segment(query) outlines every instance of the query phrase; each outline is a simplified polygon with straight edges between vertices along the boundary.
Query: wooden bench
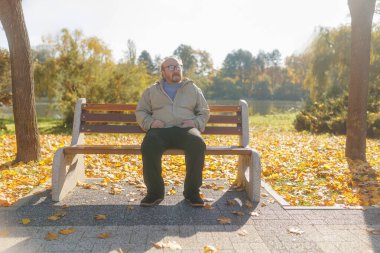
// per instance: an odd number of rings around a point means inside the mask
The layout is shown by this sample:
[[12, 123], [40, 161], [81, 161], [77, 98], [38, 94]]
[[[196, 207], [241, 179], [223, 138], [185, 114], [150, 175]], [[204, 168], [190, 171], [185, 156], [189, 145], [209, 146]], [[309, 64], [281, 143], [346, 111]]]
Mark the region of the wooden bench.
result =
[[[85, 135], [89, 133], [119, 133], [128, 134], [145, 133], [137, 124], [134, 112], [136, 108], [136, 104], [87, 104], [85, 98], [80, 98], [77, 102], [75, 109], [71, 145], [66, 147], [60, 148], [55, 153], [53, 161], [52, 190], [52, 199], [55, 201], [60, 201], [74, 188], [79, 180], [83, 180], [85, 176], [84, 169], [84, 154], [133, 154], [137, 155], [141, 154], [140, 145], [86, 145], [84, 141]], [[250, 200], [258, 203], [260, 199], [261, 171], [260, 157], [257, 151], [249, 147], [248, 105], [244, 100], [240, 100], [238, 105], [210, 105], [210, 118], [203, 135], [235, 135], [239, 136], [239, 146], [207, 146], [206, 151], [206, 155], [239, 155], [237, 173], [237, 184], [245, 188]], [[165, 152], [164, 155], [184, 155], [183, 150], [171, 149]]]

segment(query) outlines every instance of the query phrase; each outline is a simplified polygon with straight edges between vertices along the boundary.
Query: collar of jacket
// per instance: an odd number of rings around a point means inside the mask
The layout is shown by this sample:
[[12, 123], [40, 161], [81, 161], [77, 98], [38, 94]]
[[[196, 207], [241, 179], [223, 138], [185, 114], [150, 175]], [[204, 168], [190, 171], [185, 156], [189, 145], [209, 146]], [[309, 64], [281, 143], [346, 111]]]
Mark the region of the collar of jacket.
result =
[[[186, 85], [190, 83], [193, 83], [193, 81], [187, 78], [184, 78], [180, 83], [182, 88], [185, 84]], [[164, 79], [160, 79], [160, 81], [158, 81], [157, 80], [156, 85], [158, 85], [163, 88], [163, 85], [165, 81]]]

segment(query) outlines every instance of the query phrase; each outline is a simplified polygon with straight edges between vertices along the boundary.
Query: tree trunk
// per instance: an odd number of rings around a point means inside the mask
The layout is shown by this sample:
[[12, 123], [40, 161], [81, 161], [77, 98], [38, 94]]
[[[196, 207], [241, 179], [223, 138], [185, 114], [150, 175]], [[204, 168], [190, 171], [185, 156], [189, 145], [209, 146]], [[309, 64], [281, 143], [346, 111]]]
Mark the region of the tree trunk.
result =
[[346, 157], [347, 157], [353, 160], [359, 159], [358, 160], [366, 161], [366, 155], [367, 111], [368, 90], [369, 76], [370, 50], [372, 23], [376, 0], [348, 0], [348, 3], [351, 15], [351, 29], [352, 27], [350, 78], [348, 104], [347, 126], [346, 149]]
[[13, 109], [17, 146], [17, 152], [16, 161], [26, 162], [40, 159], [40, 149], [39, 136], [36, 117], [34, 90], [34, 85], [32, 67], [32, 60], [29, 40], [22, 10], [21, 0], [0, 0], [0, 17], [8, 42], [10, 54], [11, 66]]

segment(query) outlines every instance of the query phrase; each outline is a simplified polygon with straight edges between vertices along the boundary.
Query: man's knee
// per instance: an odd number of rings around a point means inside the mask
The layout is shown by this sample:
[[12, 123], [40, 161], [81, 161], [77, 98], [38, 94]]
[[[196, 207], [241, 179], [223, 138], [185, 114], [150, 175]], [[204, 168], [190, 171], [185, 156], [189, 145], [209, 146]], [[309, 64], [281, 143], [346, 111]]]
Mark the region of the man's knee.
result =
[[188, 144], [189, 148], [196, 149], [202, 151], [204, 151], [206, 148], [206, 144], [204, 140], [201, 136], [195, 135], [191, 135], [193, 136], [189, 137]]
[[144, 153], [161, 150], [163, 145], [161, 140], [160, 139], [157, 135], [146, 135], [141, 145], [141, 152]]

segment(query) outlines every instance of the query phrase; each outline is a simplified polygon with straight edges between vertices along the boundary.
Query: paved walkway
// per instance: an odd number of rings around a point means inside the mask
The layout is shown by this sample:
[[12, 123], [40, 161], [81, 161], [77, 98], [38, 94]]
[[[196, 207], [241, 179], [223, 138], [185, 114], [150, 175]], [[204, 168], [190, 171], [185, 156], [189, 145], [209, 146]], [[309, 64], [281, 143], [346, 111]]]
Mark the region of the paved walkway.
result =
[[[380, 236], [368, 232], [380, 228], [380, 209], [375, 207], [361, 210], [285, 210], [266, 192], [262, 188], [263, 197], [260, 203], [249, 209], [244, 204], [247, 199], [245, 192], [229, 191], [225, 192], [202, 188], [206, 198], [214, 198], [213, 209], [192, 208], [183, 200], [180, 188], [175, 195], [167, 196], [161, 204], [153, 208], [143, 208], [138, 205], [142, 197], [135, 187], [123, 184], [124, 191], [118, 195], [109, 195], [109, 189], [101, 190], [84, 189], [77, 187], [75, 191], [60, 203], [51, 202], [50, 191], [45, 191], [33, 196], [29, 202], [16, 209], [0, 208], [0, 252], [169, 252], [203, 252], [206, 245], [214, 246], [221, 252], [359, 252], [380, 252]], [[49, 231], [55, 233], [68, 228], [74, 228], [75, 232], [68, 235], [59, 234], [56, 240], [48, 241], [44, 239]], [[174, 241], [181, 246], [181, 250], [176, 250], [166, 247], [157, 250], [153, 244], [159, 242], [169, 243]], [[60, 210], [64, 210], [66, 214], [58, 220], [52, 221], [47, 218]], [[222, 215], [231, 219], [231, 224], [220, 225], [218, 220]], [[23, 218], [28, 218], [32, 221], [25, 226], [19, 222]], [[93, 219], [98, 214], [103, 214], [108, 217], [104, 220]], [[103, 232], [110, 236], [104, 240], [97, 237]], [[226, 201], [235, 199], [236, 205], [227, 205]], [[238, 210], [245, 215], [241, 216], [231, 213]], [[256, 212], [259, 216], [250, 216], [251, 212]], [[218, 185], [223, 185], [224, 181], [216, 181]]]

